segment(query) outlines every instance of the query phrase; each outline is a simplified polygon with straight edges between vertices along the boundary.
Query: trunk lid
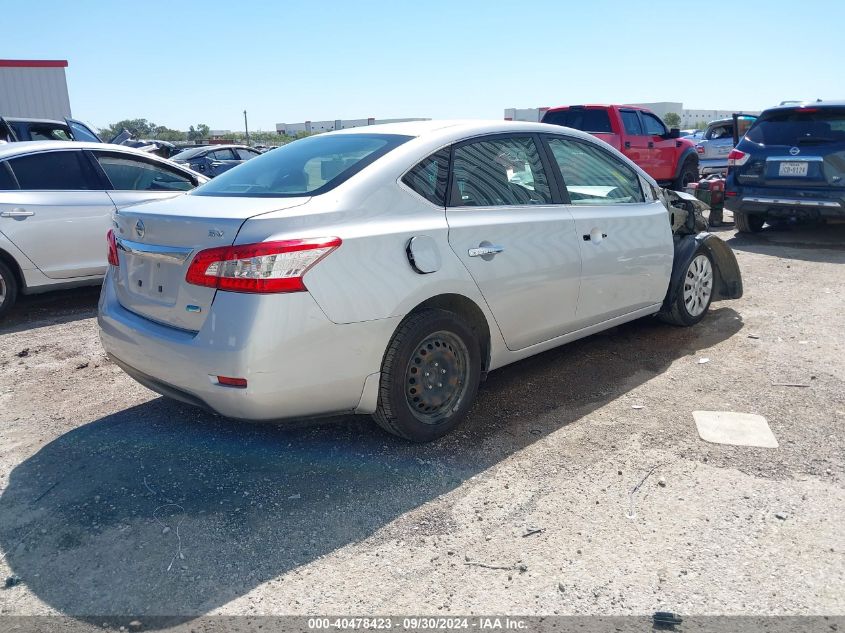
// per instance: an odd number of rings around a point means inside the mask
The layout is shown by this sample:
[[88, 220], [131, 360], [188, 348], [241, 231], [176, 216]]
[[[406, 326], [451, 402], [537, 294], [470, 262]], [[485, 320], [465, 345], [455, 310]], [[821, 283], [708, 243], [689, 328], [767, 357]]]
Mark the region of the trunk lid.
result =
[[121, 209], [115, 213], [114, 220], [120, 263], [113, 276], [117, 297], [124, 308], [157, 322], [189, 331], [198, 331], [206, 319], [216, 293], [216, 289], [187, 284], [185, 276], [194, 255], [202, 249], [232, 245], [244, 221], [256, 216], [305, 204], [311, 198], [244, 198], [183, 195], [175, 198], [136, 205]]

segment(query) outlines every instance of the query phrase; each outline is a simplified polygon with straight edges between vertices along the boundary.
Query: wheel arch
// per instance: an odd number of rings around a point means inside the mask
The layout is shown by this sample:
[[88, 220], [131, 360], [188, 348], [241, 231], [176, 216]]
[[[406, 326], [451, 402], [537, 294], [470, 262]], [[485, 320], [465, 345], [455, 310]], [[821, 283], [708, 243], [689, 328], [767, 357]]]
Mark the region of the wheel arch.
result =
[[664, 311], [670, 310], [677, 296], [680, 286], [681, 279], [700, 246], [705, 248], [713, 261], [714, 275], [713, 300], [730, 299], [739, 299], [743, 293], [743, 288], [740, 270], [734, 253], [726, 243], [716, 236], [707, 232], [702, 232], [696, 235], [686, 235], [675, 241], [673, 265], [669, 285], [662, 309]]
[[0, 249], [0, 262], [3, 262], [11, 271], [14, 276], [18, 286], [19, 291], [23, 291], [25, 289], [26, 285], [25, 279], [19, 264], [15, 258], [9, 253], [1, 248]]
[[[407, 313], [404, 320], [423, 309], [432, 308], [445, 310], [456, 314], [466, 320], [478, 337], [481, 347], [480, 353], [482, 361], [482, 379], [485, 378], [491, 362], [491, 328], [483, 311], [476, 302], [463, 295], [452, 293], [446, 293], [434, 296], [418, 304]], [[397, 328], [401, 327], [401, 323]]]
[[677, 160], [674, 176], [672, 180], [679, 178], [686, 162], [691, 159], [698, 166], [700, 162], [698, 155], [693, 146], [686, 149]]

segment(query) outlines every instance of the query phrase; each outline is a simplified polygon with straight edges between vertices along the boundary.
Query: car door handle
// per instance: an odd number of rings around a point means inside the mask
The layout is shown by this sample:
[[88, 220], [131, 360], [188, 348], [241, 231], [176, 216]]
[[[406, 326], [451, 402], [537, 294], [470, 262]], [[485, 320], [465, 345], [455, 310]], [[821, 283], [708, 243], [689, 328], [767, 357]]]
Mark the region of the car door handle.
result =
[[630, 149], [631, 148], [631, 144], [630, 141], [625, 141], [624, 146], [626, 149]]
[[0, 217], [11, 218], [24, 218], [34, 216], [36, 212], [18, 208], [7, 211], [0, 212]]
[[483, 243], [478, 246], [479, 247], [468, 249], [468, 257], [481, 257], [488, 260], [494, 256], [504, 251], [504, 247], [487, 243]]
[[654, 148], [654, 143], [650, 141], [648, 143], [648, 148]]
[[223, 165], [224, 163], [219, 161], [215, 161], [211, 163], [212, 168], [213, 167], [219, 167]]

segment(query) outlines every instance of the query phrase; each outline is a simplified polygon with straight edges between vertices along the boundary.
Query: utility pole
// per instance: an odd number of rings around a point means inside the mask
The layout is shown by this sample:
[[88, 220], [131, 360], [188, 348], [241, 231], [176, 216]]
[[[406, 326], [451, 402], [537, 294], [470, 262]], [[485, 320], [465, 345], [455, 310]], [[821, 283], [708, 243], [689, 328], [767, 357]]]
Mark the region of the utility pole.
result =
[[247, 112], [245, 109], [243, 112], [244, 116], [244, 120], [246, 139], [246, 145], [248, 146], [250, 145], [249, 134], [247, 118]]

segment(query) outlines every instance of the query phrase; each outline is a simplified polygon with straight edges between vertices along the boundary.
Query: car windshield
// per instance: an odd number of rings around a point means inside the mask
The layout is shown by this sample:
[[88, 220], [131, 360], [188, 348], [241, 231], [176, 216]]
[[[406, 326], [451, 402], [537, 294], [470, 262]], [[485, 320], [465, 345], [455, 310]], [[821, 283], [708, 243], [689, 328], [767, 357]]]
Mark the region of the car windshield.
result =
[[746, 137], [749, 141], [763, 145], [786, 145], [790, 146], [845, 142], [845, 108], [818, 108], [808, 107], [774, 111], [762, 115], [749, 130]]
[[542, 122], [550, 124], [564, 126], [588, 132], [607, 133], [612, 133], [611, 123], [608, 114], [606, 110], [600, 109], [570, 108], [571, 109], [556, 111], [550, 111], [545, 114]]
[[171, 159], [175, 161], [186, 161], [190, 159], [207, 150], [207, 147], [201, 147], [197, 148], [192, 148], [184, 150], [174, 155]]
[[336, 186], [379, 158], [411, 138], [407, 136], [376, 134], [335, 134], [314, 136], [293, 142], [271, 152], [258, 156], [223, 174], [192, 192], [192, 195], [264, 197], [292, 197], [302, 195], [318, 195]]

